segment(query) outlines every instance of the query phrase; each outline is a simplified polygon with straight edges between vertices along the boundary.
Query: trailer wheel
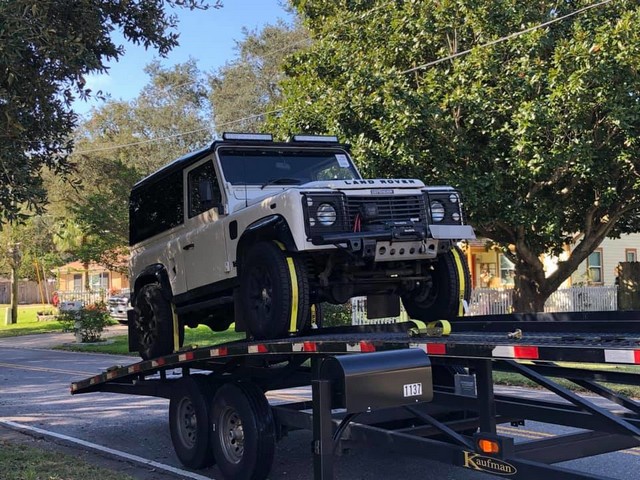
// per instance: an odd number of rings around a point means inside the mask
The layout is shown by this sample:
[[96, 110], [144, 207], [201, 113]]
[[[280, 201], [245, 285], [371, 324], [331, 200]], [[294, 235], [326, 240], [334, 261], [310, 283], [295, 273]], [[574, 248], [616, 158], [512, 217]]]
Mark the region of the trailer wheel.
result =
[[263, 392], [253, 384], [241, 382], [233, 384], [226, 384], [218, 389], [213, 401], [211, 416], [213, 429], [212, 444], [217, 464], [225, 479], [230, 480], [264, 480], [270, 472], [275, 450], [275, 425], [272, 411]]
[[203, 376], [187, 376], [177, 382], [170, 400], [169, 417], [170, 433], [175, 452], [182, 464], [190, 468], [199, 469], [213, 465], [215, 461], [211, 444], [211, 433], [209, 415], [209, 409], [213, 395], [213, 391], [211, 386]]
[[419, 283], [411, 290], [402, 294], [402, 301], [405, 308], [410, 317], [427, 322], [459, 316], [463, 315], [462, 300], [469, 302], [471, 293], [471, 282], [469, 269], [462, 252], [458, 247], [453, 247], [450, 251], [438, 257], [438, 261], [434, 264], [430, 281], [424, 281]]
[[240, 277], [240, 296], [243, 313], [249, 335], [255, 339], [272, 339], [286, 336], [290, 330], [305, 331], [310, 318], [308, 314], [309, 306], [309, 283], [304, 263], [296, 255], [288, 255], [274, 242], [259, 242], [250, 249], [242, 262]]
[[[172, 353], [174, 349], [173, 330], [173, 314], [171, 304], [164, 296], [159, 283], [150, 283], [141, 288], [136, 300], [138, 341], [138, 350], [141, 357], [145, 360]], [[181, 347], [184, 340], [184, 327], [181, 323], [179, 327], [179, 344]]]

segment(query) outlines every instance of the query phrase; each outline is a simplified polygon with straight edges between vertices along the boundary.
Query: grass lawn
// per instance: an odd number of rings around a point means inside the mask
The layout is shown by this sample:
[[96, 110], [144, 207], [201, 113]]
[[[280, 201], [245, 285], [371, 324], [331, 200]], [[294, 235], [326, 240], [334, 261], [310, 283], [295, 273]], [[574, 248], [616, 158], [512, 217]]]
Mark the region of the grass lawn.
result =
[[133, 480], [132, 477], [92, 465], [73, 456], [57, 452], [52, 452], [29, 446], [1, 441], [0, 446], [0, 463], [2, 470], [1, 479], [6, 480], [123, 480]]
[[[217, 344], [227, 342], [244, 338], [246, 334], [235, 332], [233, 324], [227, 331], [221, 332], [213, 332], [208, 326], [201, 325], [196, 329], [186, 328], [184, 346], [204, 346]], [[76, 345], [64, 345], [56, 348], [61, 349], [75, 351], [99, 353], [138, 356], [138, 353], [130, 353], [128, 350], [128, 338], [126, 335], [110, 337], [108, 344], [103, 343]]]
[[[498, 385], [519, 386], [531, 388], [541, 388], [536, 383], [517, 373], [494, 371], [494, 383]], [[584, 369], [589, 370], [604, 370], [616, 372], [640, 374], [640, 367], [629, 365], [622, 365], [566, 363], [558, 362], [559, 366]], [[602, 383], [600, 384], [616, 392], [632, 398], [640, 398], [640, 386]], [[561, 378], [556, 378], [550, 377], [560, 385], [573, 391], [583, 393], [590, 393], [590, 392], [568, 380]]]
[[37, 305], [18, 305], [18, 320], [16, 324], [9, 325], [5, 325], [6, 312], [10, 305], [0, 305], [0, 338], [14, 336], [61, 331], [63, 327], [59, 322], [50, 320], [37, 322], [37, 311], [47, 311], [52, 312], [56, 310], [49, 305]]

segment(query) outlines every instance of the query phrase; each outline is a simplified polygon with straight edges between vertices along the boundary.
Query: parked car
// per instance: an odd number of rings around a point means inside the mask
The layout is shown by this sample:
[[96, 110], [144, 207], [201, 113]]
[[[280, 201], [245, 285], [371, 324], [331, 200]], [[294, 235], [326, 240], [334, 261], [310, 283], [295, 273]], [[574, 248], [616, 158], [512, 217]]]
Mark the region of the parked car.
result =
[[107, 306], [110, 316], [114, 319], [123, 324], [127, 323], [127, 310], [131, 308], [130, 297], [130, 292], [122, 292], [116, 295], [110, 296], [107, 300]]

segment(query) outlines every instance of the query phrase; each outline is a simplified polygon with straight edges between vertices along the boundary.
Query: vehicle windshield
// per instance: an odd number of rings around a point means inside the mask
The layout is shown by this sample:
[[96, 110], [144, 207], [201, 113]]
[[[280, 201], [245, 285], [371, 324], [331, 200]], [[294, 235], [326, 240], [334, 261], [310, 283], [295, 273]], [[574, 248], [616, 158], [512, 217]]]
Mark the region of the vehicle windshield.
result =
[[349, 157], [344, 151], [314, 151], [266, 149], [262, 150], [250, 149], [219, 149], [219, 156], [225, 179], [233, 185], [257, 185], [263, 188], [270, 185], [296, 185], [316, 181], [359, 179], [360, 177], [353, 166]]

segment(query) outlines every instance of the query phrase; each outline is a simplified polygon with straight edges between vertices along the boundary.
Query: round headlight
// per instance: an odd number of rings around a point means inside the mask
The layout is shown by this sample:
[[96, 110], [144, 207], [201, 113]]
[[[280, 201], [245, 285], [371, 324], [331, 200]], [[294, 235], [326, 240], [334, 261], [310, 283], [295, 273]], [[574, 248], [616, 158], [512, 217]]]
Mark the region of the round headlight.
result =
[[320, 224], [325, 226], [329, 226], [333, 225], [336, 221], [337, 217], [337, 213], [335, 207], [331, 204], [327, 203], [323, 203], [318, 206], [316, 214], [318, 220]]
[[449, 197], [449, 201], [452, 203], [457, 203], [458, 201], [458, 196], [455, 194], [451, 194]]
[[431, 214], [433, 222], [439, 222], [443, 220], [445, 215], [445, 209], [443, 205], [443, 204], [438, 201], [433, 201], [430, 206], [431, 210]]

